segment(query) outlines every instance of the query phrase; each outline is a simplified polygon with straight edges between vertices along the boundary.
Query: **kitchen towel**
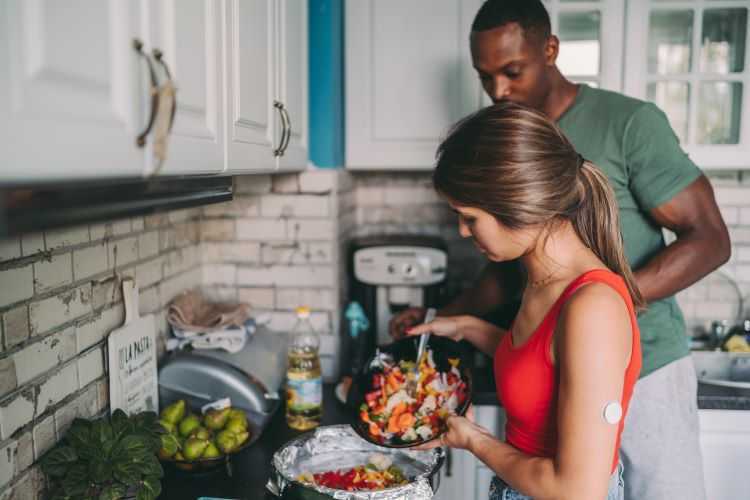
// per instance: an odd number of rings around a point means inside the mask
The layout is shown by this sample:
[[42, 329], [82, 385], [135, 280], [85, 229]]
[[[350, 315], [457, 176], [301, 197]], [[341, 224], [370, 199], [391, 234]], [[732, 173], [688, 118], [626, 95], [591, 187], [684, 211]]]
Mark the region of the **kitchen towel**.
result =
[[243, 303], [223, 303], [209, 302], [198, 290], [191, 290], [182, 293], [173, 299], [168, 308], [167, 320], [172, 326], [182, 330], [196, 332], [209, 332], [217, 330], [223, 330], [229, 327], [243, 327], [250, 315], [250, 305]]

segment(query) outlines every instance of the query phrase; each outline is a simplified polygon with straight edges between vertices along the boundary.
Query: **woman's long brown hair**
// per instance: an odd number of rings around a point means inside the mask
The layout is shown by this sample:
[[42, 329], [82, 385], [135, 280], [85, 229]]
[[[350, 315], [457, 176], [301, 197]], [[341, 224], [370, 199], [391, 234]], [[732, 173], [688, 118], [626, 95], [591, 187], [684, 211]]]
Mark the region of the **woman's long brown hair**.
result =
[[439, 148], [437, 165], [433, 175], [434, 188], [457, 204], [481, 209], [495, 216], [503, 226], [515, 230], [540, 225], [551, 225], [564, 219], [570, 221], [581, 240], [611, 270], [623, 277], [636, 308], [643, 308], [645, 304], [625, 255], [620, 229], [618, 208], [614, 193], [605, 174], [594, 164], [583, 159], [558, 127], [540, 112], [514, 103], [502, 102], [476, 112], [456, 124]]

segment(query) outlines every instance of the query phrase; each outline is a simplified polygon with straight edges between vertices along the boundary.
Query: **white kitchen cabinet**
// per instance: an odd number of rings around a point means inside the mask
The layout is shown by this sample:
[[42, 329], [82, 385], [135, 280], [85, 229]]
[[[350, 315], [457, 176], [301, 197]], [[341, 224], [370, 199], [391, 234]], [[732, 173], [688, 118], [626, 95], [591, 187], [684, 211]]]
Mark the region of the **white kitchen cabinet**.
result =
[[132, 45], [133, 38], [140, 36], [140, 3], [131, 1], [80, 0], [65, 2], [52, 1], [0, 0], [0, 182], [19, 182], [76, 178], [134, 177], [143, 174], [145, 151], [136, 147], [136, 137], [144, 125], [145, 94], [139, 93], [149, 74]]
[[[414, 0], [406, 3], [395, 0], [363, 0], [346, 5], [346, 167], [352, 169], [432, 169], [440, 140], [455, 122], [472, 112], [491, 103], [483, 91], [471, 61], [469, 38], [473, 20], [481, 4], [482, 0]], [[622, 65], [610, 63], [622, 57], [624, 1], [619, 0], [575, 1], [546, 0], [545, 5], [549, 11], [553, 30], [561, 39], [561, 54], [558, 60], [561, 71], [574, 81], [620, 91]]]
[[748, 493], [747, 474], [747, 465], [750, 461], [750, 412], [741, 410], [699, 410], [700, 428], [700, 441], [704, 465], [704, 470], [707, 494], [707, 498], [717, 500], [747, 498]]
[[750, 23], [748, 0], [697, 0], [674, 2], [655, 0], [629, 0], [627, 6], [628, 34], [625, 47], [625, 90], [629, 95], [655, 102], [667, 115], [686, 152], [702, 169], [748, 168], [750, 153], [750, 126], [743, 122], [750, 119], [750, 52], [747, 48]]
[[480, 85], [470, 60], [469, 37], [472, 20], [481, 4], [480, 0], [363, 0], [347, 3], [345, 16], [346, 124], [346, 167], [352, 169], [423, 169], [432, 168], [438, 143], [455, 121], [480, 107]]
[[[144, 40], [149, 47], [161, 50], [163, 59], [177, 88], [177, 105], [173, 124], [169, 138], [167, 159], [159, 171], [159, 175], [220, 173], [224, 168], [224, 130], [223, 109], [224, 73], [223, 63], [224, 0], [153, 0], [146, 3], [148, 9], [146, 15], [150, 29], [148, 37]], [[157, 167], [151, 151], [152, 142], [147, 143], [147, 158], [146, 173], [150, 174]], [[162, 78], [166, 78], [162, 67], [156, 66]]]
[[[230, 0], [227, 8], [226, 31], [227, 104], [225, 116], [227, 133], [226, 150], [226, 172], [236, 173], [269, 172], [279, 170], [299, 170], [305, 168], [307, 163], [307, 3], [296, 0]], [[287, 138], [285, 132], [290, 123], [291, 131]]]

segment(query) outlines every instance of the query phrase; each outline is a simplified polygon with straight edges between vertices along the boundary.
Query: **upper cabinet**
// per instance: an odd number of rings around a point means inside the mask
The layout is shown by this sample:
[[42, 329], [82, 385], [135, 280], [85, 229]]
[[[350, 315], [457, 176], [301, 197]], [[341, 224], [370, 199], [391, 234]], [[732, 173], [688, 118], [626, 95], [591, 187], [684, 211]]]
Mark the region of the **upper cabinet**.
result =
[[353, 169], [416, 169], [432, 167], [439, 142], [452, 124], [481, 105], [481, 89], [470, 59], [469, 40], [471, 22], [481, 4], [480, 0], [361, 0], [347, 3], [345, 16], [346, 126], [346, 166]]
[[302, 0], [156, 0], [145, 2], [126, 0], [81, 0], [58, 2], [51, 0], [0, 0], [0, 183], [203, 174], [262, 172], [303, 169], [307, 163], [307, 2]]
[[745, 123], [750, 117], [750, 59], [746, 49], [748, 34], [748, 0], [685, 0], [678, 2], [668, 2], [661, 0], [630, 0], [628, 4], [628, 34], [626, 50], [625, 90], [628, 94], [655, 102], [667, 115], [683, 146], [697, 164], [704, 168], [747, 168], [750, 163], [750, 123]]
[[146, 152], [136, 146], [136, 138], [144, 126], [145, 95], [141, 91], [149, 75], [133, 47], [133, 38], [142, 37], [140, 19], [144, 13], [139, 10], [139, 2], [122, 1], [78, 0], [74, 2], [11, 0], [0, 0], [0, 181], [57, 180], [69, 178], [129, 177], [142, 175]]
[[227, 8], [226, 26], [227, 40], [227, 112], [225, 117], [227, 130], [227, 173], [286, 171], [304, 169], [307, 164], [307, 87], [307, 2], [298, 0], [229, 0]]
[[[436, 149], [452, 124], [468, 114], [492, 103], [484, 93], [472, 64], [469, 43], [471, 24], [483, 0], [414, 0], [407, 2], [392, 0], [363, 0], [346, 5], [346, 165], [352, 169], [431, 169], [434, 165]], [[609, 62], [622, 57], [624, 3], [620, 0], [579, 1], [571, 0], [549, 0], [544, 3], [549, 10], [553, 29], [561, 38], [560, 68], [572, 80], [615, 90], [621, 89], [621, 65]]]
[[[201, 174], [222, 172], [224, 164], [224, 133], [223, 108], [224, 80], [223, 55], [224, 1], [217, 0], [149, 0], [147, 16], [149, 31], [146, 44], [161, 52], [161, 64], [157, 59], [155, 68], [162, 78], [171, 78], [174, 83], [176, 104], [171, 130], [167, 139], [167, 157], [159, 171], [162, 175], [183, 174]], [[147, 154], [151, 161], [146, 166], [146, 174], [154, 172], [160, 167], [152, 154]], [[155, 141], [149, 141], [149, 153]]]

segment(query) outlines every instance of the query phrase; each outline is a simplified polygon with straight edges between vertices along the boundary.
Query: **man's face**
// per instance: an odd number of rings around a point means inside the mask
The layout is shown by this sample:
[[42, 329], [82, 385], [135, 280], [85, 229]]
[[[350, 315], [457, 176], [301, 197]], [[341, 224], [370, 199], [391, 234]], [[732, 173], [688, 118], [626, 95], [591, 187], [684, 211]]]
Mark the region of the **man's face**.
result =
[[557, 39], [551, 36], [546, 42], [534, 37], [526, 37], [520, 25], [516, 23], [510, 23], [490, 30], [471, 33], [471, 49], [473, 64], [479, 76], [485, 91], [494, 103], [506, 99], [543, 111], [544, 102], [548, 93], [547, 69], [554, 65], [557, 54]]

